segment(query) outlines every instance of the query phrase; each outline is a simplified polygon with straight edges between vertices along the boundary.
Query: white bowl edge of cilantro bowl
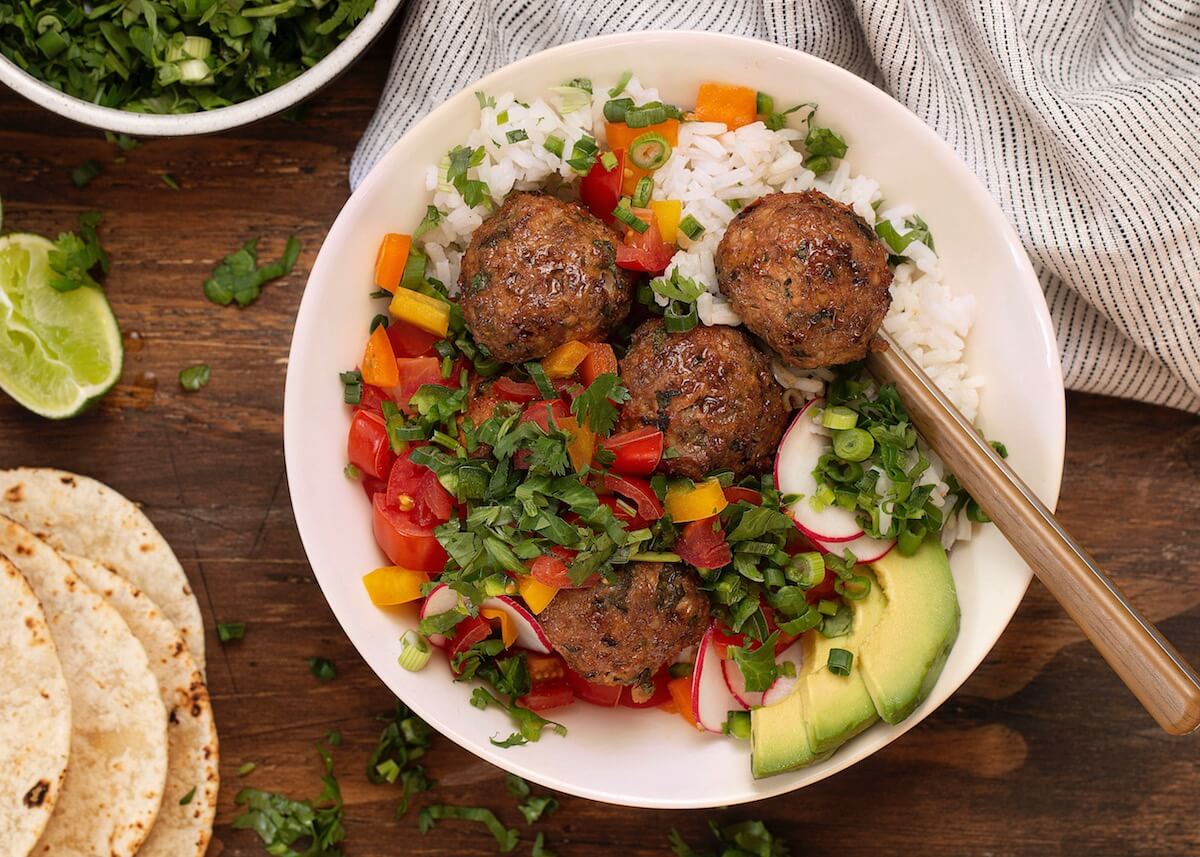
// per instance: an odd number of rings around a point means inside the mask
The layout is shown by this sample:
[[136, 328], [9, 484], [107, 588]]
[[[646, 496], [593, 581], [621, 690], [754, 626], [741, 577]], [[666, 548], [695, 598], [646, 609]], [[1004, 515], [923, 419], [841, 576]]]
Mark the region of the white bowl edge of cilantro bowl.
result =
[[702, 80], [715, 80], [748, 86], [772, 94], [780, 107], [815, 100], [821, 123], [843, 134], [855, 172], [878, 180], [885, 200], [902, 202], [921, 214], [935, 237], [941, 280], [975, 302], [975, 319], [963, 356], [971, 377], [987, 378], [978, 401], [978, 422], [990, 436], [1006, 442], [1012, 463], [1044, 501], [1054, 505], [1061, 480], [1064, 436], [1063, 387], [1052, 326], [1035, 274], [1000, 209], [953, 151], [904, 107], [844, 70], [797, 52], [748, 39], [707, 33], [673, 32], [606, 36], [552, 49], [502, 69], [448, 100], [406, 134], [375, 167], [338, 216], [314, 265], [293, 335], [285, 404], [285, 441], [288, 475], [298, 528], [316, 576], [339, 622], [374, 672], [437, 730], [488, 761], [547, 787], [587, 798], [625, 805], [667, 808], [724, 806], [781, 794], [822, 779], [874, 753], [920, 722], [966, 680], [1002, 633], [1028, 585], [1031, 573], [993, 527], [953, 549], [951, 563], [963, 616], [959, 638], [929, 699], [899, 726], [875, 725], [818, 765], [756, 782], [751, 776], [747, 743], [690, 732], [677, 718], [654, 712], [608, 710], [577, 704], [555, 713], [571, 732], [519, 748], [497, 749], [487, 739], [511, 732], [506, 715], [469, 706], [470, 685], [453, 683], [447, 665], [438, 658], [418, 675], [397, 666], [401, 634], [415, 623], [415, 611], [380, 611], [369, 602], [360, 575], [384, 563], [372, 536], [368, 503], [360, 487], [342, 475], [349, 418], [337, 373], [359, 360], [362, 336], [377, 307], [367, 299], [378, 241], [388, 231], [412, 232], [431, 202], [426, 169], [477, 129], [481, 110], [474, 91], [535, 99], [576, 76], [614, 82], [628, 69], [666, 101], [689, 107]]

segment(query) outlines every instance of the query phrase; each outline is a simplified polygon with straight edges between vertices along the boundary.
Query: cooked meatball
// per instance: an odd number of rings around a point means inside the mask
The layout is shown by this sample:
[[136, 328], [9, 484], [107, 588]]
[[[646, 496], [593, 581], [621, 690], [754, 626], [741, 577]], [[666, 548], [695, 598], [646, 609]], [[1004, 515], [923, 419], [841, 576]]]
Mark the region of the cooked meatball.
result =
[[678, 456], [662, 460], [660, 472], [697, 479], [714, 470], [730, 469], [739, 477], [768, 470], [784, 430], [787, 414], [780, 385], [774, 380], [767, 355], [740, 329], [724, 326], [698, 326], [685, 333], [668, 333], [659, 319], [648, 321], [636, 330], [620, 367], [620, 375], [631, 396], [621, 412], [620, 430], [654, 425], [665, 433], [665, 446], [676, 450]]
[[850, 208], [813, 189], [802, 193], [778, 193], [763, 197], [741, 210], [729, 226], [714, 256], [719, 285], [749, 330], [761, 337], [789, 365], [800, 369], [836, 365], [862, 359], [868, 353], [890, 304], [889, 286], [892, 279], [887, 250], [869, 225]]
[[600, 583], [590, 588], [560, 591], [538, 617], [555, 650], [560, 653], [570, 668], [591, 682], [608, 685], [645, 685], [656, 672], [674, 660], [682, 650], [698, 643], [709, 621], [709, 604], [693, 572], [680, 564], [637, 562], [617, 571], [615, 583]]
[[615, 265], [616, 234], [581, 206], [541, 194], [514, 193], [475, 231], [462, 260], [459, 284], [464, 319], [475, 338], [499, 361], [514, 363], [542, 357], [569, 340], [594, 341], [604, 340], [629, 314], [633, 291], [633, 275]]

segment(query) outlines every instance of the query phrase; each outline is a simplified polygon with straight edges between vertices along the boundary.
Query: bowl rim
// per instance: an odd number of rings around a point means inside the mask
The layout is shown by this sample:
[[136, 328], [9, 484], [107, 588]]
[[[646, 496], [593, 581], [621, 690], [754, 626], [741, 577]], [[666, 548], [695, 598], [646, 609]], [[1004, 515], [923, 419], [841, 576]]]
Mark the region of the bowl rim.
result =
[[338, 46], [313, 66], [283, 85], [241, 102], [211, 110], [177, 114], [138, 113], [95, 104], [57, 90], [24, 70], [0, 52], [0, 81], [25, 98], [61, 116], [101, 130], [143, 137], [187, 136], [214, 133], [246, 125], [288, 109], [318, 91], [344, 71], [365, 52], [386, 27], [405, 0], [375, 0], [375, 5]]
[[[568, 56], [579, 49], [632, 48], [662, 39], [699, 43], [692, 49], [700, 51], [731, 43], [758, 51], [771, 51], [794, 56], [819, 67], [827, 74], [875, 93], [870, 96], [905, 114], [905, 128], [939, 153], [942, 162], [963, 184], [967, 192], [994, 215], [998, 241], [1011, 253], [1023, 298], [1032, 302], [1037, 328], [1031, 330], [1054, 358], [1047, 365], [1053, 390], [1061, 391], [1043, 439], [1054, 472], [1047, 475], [1049, 490], [1040, 497], [1053, 510], [1059, 496], [1065, 452], [1065, 391], [1054, 327], [1038, 278], [1016, 231], [986, 187], [952, 147], [901, 102], [846, 69], [806, 52], [745, 36], [694, 30], [648, 30], [596, 36], [548, 48], [514, 61], [466, 85], [429, 112], [386, 149], [343, 206], [329, 232], [343, 216], [353, 213], [354, 198], [387, 179], [385, 163], [391, 161], [407, 135], [419, 126], [438, 123], [455, 112], [477, 90], [494, 89], [496, 80], [522, 67]], [[757, 791], [700, 800], [675, 798], [669, 795], [653, 798], [630, 798], [611, 792], [588, 789], [548, 774], [512, 755], [507, 756], [456, 728], [454, 724], [438, 722], [437, 731], [479, 758], [550, 789], [604, 803], [659, 809], [687, 809], [721, 807], [767, 799], [810, 786], [874, 754], [914, 727], [961, 688], [962, 684], [931, 694], [929, 712], [886, 728], [894, 731], [884, 744], [851, 761], [827, 768], [803, 782], [791, 782], [784, 777], [755, 781], [760, 784], [773, 782], [777, 784]], [[289, 358], [284, 407], [284, 449], [286, 466], [301, 468], [302, 378], [293, 381], [310, 328], [321, 321], [305, 311], [306, 294], [298, 312]], [[1000, 628], [967, 676], [973, 675], [1007, 627], [1026, 593], [1032, 574], [1026, 566], [1021, 595], [1004, 617]], [[300, 539], [308, 555], [309, 545], [300, 521], [318, 508], [319, 499], [291, 496]], [[354, 647], [384, 684], [395, 692], [375, 664], [381, 658]], [[320, 251], [308, 278], [324, 273]], [[422, 702], [416, 698], [408, 703], [420, 717]], [[343, 629], [354, 645], [354, 635], [342, 624]]]

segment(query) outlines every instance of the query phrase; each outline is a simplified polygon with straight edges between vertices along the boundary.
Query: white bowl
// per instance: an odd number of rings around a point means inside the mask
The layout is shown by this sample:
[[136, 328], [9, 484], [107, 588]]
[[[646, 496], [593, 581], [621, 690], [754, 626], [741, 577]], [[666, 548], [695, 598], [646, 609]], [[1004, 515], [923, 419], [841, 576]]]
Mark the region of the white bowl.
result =
[[333, 51], [313, 66], [282, 86], [236, 104], [211, 110], [179, 114], [155, 114], [139, 113], [101, 106], [66, 94], [37, 79], [0, 54], [0, 81], [35, 103], [69, 119], [104, 130], [124, 133], [138, 137], [187, 136], [217, 132], [249, 124], [292, 107], [318, 91], [344, 71], [367, 49], [386, 26], [404, 0], [376, 0], [374, 7]]
[[1014, 231], [986, 190], [949, 147], [905, 108], [856, 76], [814, 57], [754, 40], [707, 33], [657, 32], [601, 37], [549, 50], [499, 70], [441, 105], [396, 143], [351, 197], [329, 232], [310, 276], [295, 330], [288, 371], [285, 410], [285, 457], [296, 520], [312, 567], [336, 616], [363, 657], [388, 686], [436, 729], [479, 756], [546, 787], [600, 801], [645, 807], [678, 808], [728, 805], [776, 795], [813, 783], [873, 753], [915, 726], [965, 682], [1002, 633], [1029, 584], [1030, 572], [995, 528], [986, 528], [951, 556], [963, 616], [960, 637], [930, 697], [908, 720], [897, 726], [875, 725], [816, 766], [761, 781], [751, 779], [748, 743], [688, 730], [677, 717], [655, 711], [603, 710], [579, 702], [554, 714], [571, 730], [566, 739], [551, 735], [525, 747], [498, 750], [488, 740], [513, 731], [504, 713], [469, 706], [470, 686], [453, 683], [443, 658], [416, 675], [397, 666], [398, 639], [413, 617], [374, 609], [360, 584], [360, 575], [385, 562], [373, 540], [369, 504], [360, 487], [343, 476], [349, 419], [337, 373], [356, 365], [376, 303], [368, 300], [375, 252], [384, 232], [413, 230], [427, 205], [423, 169], [465, 138], [478, 119], [475, 89], [534, 97], [577, 75], [614, 79], [628, 68], [674, 103], [691, 104], [700, 80], [715, 79], [751, 86], [775, 95], [776, 103], [819, 101], [821, 122], [845, 134], [853, 168], [881, 181], [887, 200], [914, 203], [935, 234], [947, 282], [977, 298], [979, 311], [967, 354], [973, 373], [986, 376], [980, 415], [988, 434], [1007, 443], [1012, 463], [1044, 501], [1054, 504], [1059, 490], [1064, 446], [1064, 395], [1053, 330], [1037, 279]]

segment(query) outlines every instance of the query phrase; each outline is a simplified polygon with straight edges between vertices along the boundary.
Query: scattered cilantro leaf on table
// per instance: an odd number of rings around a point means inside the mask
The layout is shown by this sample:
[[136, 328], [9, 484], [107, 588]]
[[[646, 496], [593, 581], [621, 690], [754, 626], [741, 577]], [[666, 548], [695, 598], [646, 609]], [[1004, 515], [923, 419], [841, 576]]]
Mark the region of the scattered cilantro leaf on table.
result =
[[320, 681], [332, 681], [336, 676], [336, 668], [333, 662], [328, 658], [314, 656], [307, 659], [311, 674]]
[[99, 241], [97, 227], [103, 218], [99, 212], [85, 212], [79, 216], [78, 233], [60, 233], [48, 257], [51, 269], [50, 286], [61, 292], [68, 292], [84, 286], [100, 287], [93, 274], [98, 269], [103, 275], [108, 272], [110, 265], [109, 257]]
[[[235, 797], [235, 804], [247, 809], [233, 820], [233, 828], [254, 830], [259, 836], [266, 850], [274, 857], [342, 857], [343, 852], [336, 846], [346, 838], [343, 821], [344, 807], [339, 785], [333, 771], [332, 758], [326, 749], [318, 747], [325, 766], [322, 792], [316, 801], [294, 800], [285, 796], [253, 788], [242, 789]], [[299, 841], [309, 843], [303, 852], [290, 847]]]
[[90, 182], [101, 174], [102, 169], [98, 162], [93, 159], [87, 159], [78, 166], [72, 169], [69, 174], [72, 184], [77, 188], [81, 189], [87, 186]]
[[402, 796], [396, 812], [398, 818], [406, 814], [412, 795], [431, 789], [435, 782], [426, 775], [423, 766], [414, 763], [423, 756], [432, 742], [432, 729], [419, 718], [401, 701], [397, 699], [395, 711], [379, 718], [386, 724], [367, 763], [366, 772], [369, 781], [376, 784], [400, 782], [402, 789]]
[[465, 807], [445, 805], [430, 805], [421, 810], [418, 823], [420, 832], [428, 833], [439, 820], [454, 819], [482, 823], [499, 843], [501, 853], [511, 852], [516, 846], [520, 838], [519, 830], [506, 828], [491, 810], [480, 807]]
[[179, 374], [179, 382], [184, 391], [195, 392], [207, 385], [211, 377], [211, 368], [206, 364], [196, 364], [182, 370]]
[[669, 836], [672, 853], [677, 857], [789, 857], [790, 851], [783, 842], [775, 838], [761, 821], [745, 821], [722, 826], [711, 820], [708, 826], [721, 848], [719, 852], [695, 850], [686, 843], [676, 829], [672, 828]]
[[260, 297], [262, 286], [267, 282], [285, 276], [290, 273], [300, 252], [300, 243], [293, 234], [288, 237], [282, 259], [259, 267], [257, 252], [258, 239], [251, 240], [238, 250], [228, 255], [214, 269], [212, 275], [204, 284], [204, 294], [212, 302], [225, 307], [234, 302], [243, 307], [252, 303]]
[[225, 643], [244, 638], [247, 626], [245, 622], [217, 623], [217, 631], [219, 642]]

